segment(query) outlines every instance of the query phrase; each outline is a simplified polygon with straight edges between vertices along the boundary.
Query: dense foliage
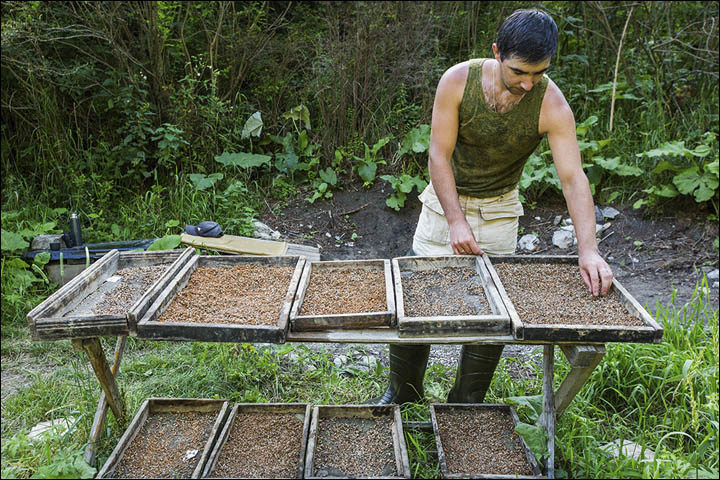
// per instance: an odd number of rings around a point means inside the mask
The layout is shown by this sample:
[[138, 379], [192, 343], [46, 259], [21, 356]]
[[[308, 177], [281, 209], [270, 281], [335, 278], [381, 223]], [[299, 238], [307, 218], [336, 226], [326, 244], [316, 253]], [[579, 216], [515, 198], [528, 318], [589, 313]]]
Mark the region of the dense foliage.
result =
[[[562, 89], [575, 112], [586, 170], [599, 200], [651, 205], [680, 195], [717, 215], [718, 155], [718, 2], [710, 2], [198, 2], [159, 2], [2, 2], [2, 190], [4, 210], [21, 210], [31, 201], [45, 207], [39, 215], [52, 217], [51, 208], [78, 208], [93, 225], [90, 241], [126, 235], [121, 226], [135, 218], [135, 235], [160, 235], [165, 222], [206, 218], [231, 219], [230, 233], [246, 234], [250, 220], [261, 208], [260, 197], [284, 198], [300, 193], [311, 202], [330, 195], [348, 181], [374, 182], [384, 173], [396, 193], [387, 203], [398, 210], [411, 189], [425, 186], [428, 130], [435, 86], [443, 71], [458, 61], [490, 55], [494, 33], [502, 20], [517, 7], [540, 6], [553, 14], [560, 30], [560, 44], [549, 75]], [[558, 187], [546, 141], [530, 160], [521, 186], [528, 201]], [[617, 82], [613, 89], [618, 52]]]

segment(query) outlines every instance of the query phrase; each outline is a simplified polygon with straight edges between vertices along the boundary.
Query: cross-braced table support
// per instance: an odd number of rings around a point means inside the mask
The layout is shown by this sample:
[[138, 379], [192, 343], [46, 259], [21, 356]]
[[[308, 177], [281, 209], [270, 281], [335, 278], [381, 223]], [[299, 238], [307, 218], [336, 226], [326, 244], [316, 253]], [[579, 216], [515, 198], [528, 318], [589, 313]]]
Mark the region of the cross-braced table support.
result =
[[[399, 337], [396, 331], [389, 329], [369, 329], [365, 330], [344, 331], [340, 330], [318, 332], [288, 333], [287, 342], [354, 343], [445, 344], [488, 344], [492, 343], [538, 345], [544, 345], [543, 364], [543, 413], [537, 422], [548, 431], [548, 451], [550, 455], [546, 463], [546, 473], [549, 478], [554, 478], [554, 447], [555, 421], [565, 410], [590, 376], [605, 354], [605, 348], [603, 344], [586, 345], [564, 342], [559, 345], [571, 366], [571, 370], [555, 392], [553, 384], [554, 372], [554, 344], [550, 342], [532, 342], [518, 341], [510, 336], [476, 337]], [[103, 389], [98, 405], [85, 454], [86, 461], [92, 465], [95, 460], [95, 446], [101, 434], [108, 406], [121, 423], [125, 418], [125, 406], [115, 378], [119, 368], [127, 337], [120, 336], [117, 340], [112, 368], [109, 367], [100, 342], [98, 338], [72, 340], [73, 346], [78, 350], [84, 350]]]

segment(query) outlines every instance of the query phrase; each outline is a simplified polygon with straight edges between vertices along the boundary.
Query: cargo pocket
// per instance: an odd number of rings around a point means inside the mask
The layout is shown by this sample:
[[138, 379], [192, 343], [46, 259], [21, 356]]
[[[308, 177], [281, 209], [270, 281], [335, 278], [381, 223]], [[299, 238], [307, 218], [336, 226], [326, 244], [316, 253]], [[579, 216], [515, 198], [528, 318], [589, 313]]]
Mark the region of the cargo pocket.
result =
[[522, 216], [524, 214], [524, 210], [520, 201], [519, 200], [517, 190], [514, 190], [488, 203], [483, 203], [479, 206], [481, 218], [486, 221], [495, 220], [505, 218], [509, 218]]
[[418, 198], [423, 204], [415, 234], [418, 239], [440, 245], [449, 244], [449, 225], [443, 213], [443, 209], [431, 183], [430, 183]]
[[515, 253], [519, 223], [518, 218], [525, 213], [518, 197], [516, 190], [479, 206], [479, 227], [476, 232], [476, 240], [483, 250], [492, 255], [510, 255]]

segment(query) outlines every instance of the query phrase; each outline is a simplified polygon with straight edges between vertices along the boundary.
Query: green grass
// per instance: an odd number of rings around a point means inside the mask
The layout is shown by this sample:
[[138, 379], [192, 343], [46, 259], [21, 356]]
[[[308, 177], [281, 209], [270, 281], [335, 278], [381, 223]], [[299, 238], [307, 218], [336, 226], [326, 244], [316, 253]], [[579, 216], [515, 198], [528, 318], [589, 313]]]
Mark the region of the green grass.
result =
[[[718, 474], [718, 312], [709, 308], [699, 291], [708, 288], [706, 283], [698, 287], [692, 302], [682, 308], [657, 305], [658, 318], [666, 327], [662, 344], [608, 344], [605, 358], [564, 414], [557, 420], [556, 466], [572, 477], [700, 477]], [[129, 338], [119, 378], [130, 418], [148, 396], [226, 398], [234, 402], [309, 402], [315, 404], [357, 404], [381, 394], [386, 385], [386, 370], [380, 366], [368, 372], [333, 365], [333, 354], [322, 347], [315, 349], [303, 344], [274, 345], [164, 342], [150, 342]], [[55, 465], [71, 469], [87, 440], [100, 389], [84, 355], [71, 349], [68, 342], [31, 342], [23, 324], [2, 329], [4, 359], [26, 358], [28, 383], [2, 401], [2, 477], [30, 477], [42, 466]], [[501, 360], [486, 401], [497, 402], [508, 396], [538, 395], [541, 391], [541, 362], [536, 358], [530, 361], [507, 357]], [[404, 411], [404, 420], [429, 420], [428, 402], [443, 402], [452, 384], [454, 370], [434, 363], [426, 374], [426, 403], [412, 405]], [[421, 432], [405, 432], [414, 478], [435, 478], [439, 472], [433, 434]], [[655, 452], [655, 461], [639, 462], [628, 458], [612, 459], [599, 447], [617, 439], [631, 440]], [[66, 436], [54, 435], [42, 442], [31, 443], [26, 435], [38, 421], [75, 416], [77, 422]], [[99, 446], [99, 466], [105, 461], [128, 424], [118, 425], [109, 413], [106, 433]], [[556, 387], [570, 368], [560, 349], [556, 349]], [[527, 380], [513, 380], [509, 373], [520, 368], [529, 373]], [[529, 421], [529, 409], [517, 406], [521, 420]], [[102, 339], [107, 353], [113, 349], [114, 338]], [[45, 372], [47, 363], [56, 366], [53, 372]]]

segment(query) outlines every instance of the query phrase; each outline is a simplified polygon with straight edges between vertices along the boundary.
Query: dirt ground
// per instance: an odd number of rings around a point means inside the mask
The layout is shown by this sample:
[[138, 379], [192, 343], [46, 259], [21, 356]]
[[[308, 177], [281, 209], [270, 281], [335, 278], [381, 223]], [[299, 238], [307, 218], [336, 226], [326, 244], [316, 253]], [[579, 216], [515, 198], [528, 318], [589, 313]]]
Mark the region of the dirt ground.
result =
[[[608, 262], [618, 280], [653, 315], [658, 302], [668, 305], [676, 289], [676, 306], [681, 306], [690, 300], [699, 278], [718, 267], [718, 250], [713, 247], [713, 241], [718, 235], [718, 223], [706, 221], [707, 214], [689, 214], [683, 209], [652, 216], [633, 209], [612, 205], [622, 212], [615, 219], [603, 221], [612, 225], [598, 236], [600, 252]], [[393, 192], [386, 182], [378, 180], [370, 189], [354, 186], [338, 192], [331, 199], [310, 204], [299, 199], [285, 206], [269, 205], [277, 212], [264, 214], [260, 220], [279, 232], [288, 242], [319, 246], [322, 260], [388, 258], [404, 256], [410, 247], [421, 207], [415, 191], [408, 195], [405, 207], [397, 212], [385, 205], [385, 199]], [[552, 244], [552, 235], [559, 227], [552, 224], [556, 216], [569, 217], [563, 198], [552, 198], [538, 203], [534, 209], [525, 205], [525, 214], [520, 220], [521, 234], [534, 233], [540, 238], [540, 245], [534, 254], [553, 255], [577, 255], [577, 248], [561, 249]], [[710, 304], [718, 309], [718, 288], [710, 282]]]

